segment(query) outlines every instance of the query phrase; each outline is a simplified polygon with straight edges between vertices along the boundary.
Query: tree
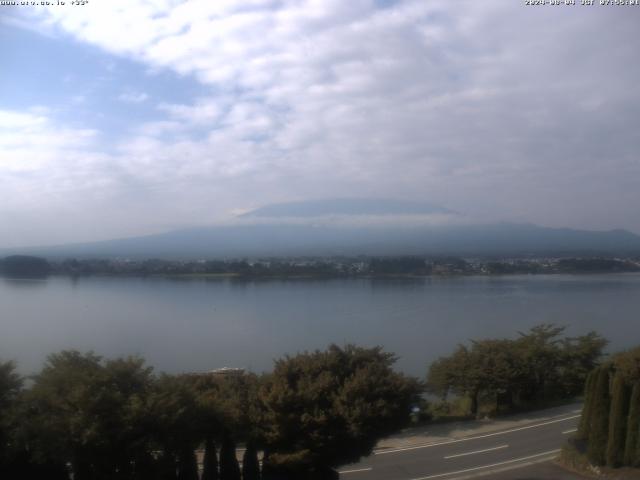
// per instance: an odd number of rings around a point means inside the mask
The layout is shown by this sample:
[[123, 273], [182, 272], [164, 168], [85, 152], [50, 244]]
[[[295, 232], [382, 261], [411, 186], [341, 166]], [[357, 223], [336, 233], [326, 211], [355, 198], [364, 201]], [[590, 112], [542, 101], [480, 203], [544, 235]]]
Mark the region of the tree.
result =
[[23, 380], [15, 371], [15, 364], [11, 362], [0, 363], [0, 473], [1, 475], [4, 471], [6, 475], [10, 466], [15, 460], [19, 450], [15, 442], [16, 414], [15, 416], [16, 401], [23, 385]]
[[587, 376], [598, 365], [608, 341], [595, 332], [592, 331], [582, 336], [566, 338], [561, 341], [561, 358], [559, 378], [563, 395], [568, 396], [578, 395], [583, 390]]
[[198, 469], [196, 456], [194, 450], [187, 446], [181, 450], [178, 455], [178, 480], [198, 480]]
[[627, 423], [627, 434], [625, 442], [624, 459], [624, 464], [630, 466], [640, 467], [640, 381], [634, 384], [630, 398], [630, 408]]
[[164, 476], [174, 478], [177, 469], [180, 480], [184, 478], [193, 478], [194, 462], [193, 451], [202, 443], [204, 436], [202, 423], [207, 417], [198, 401], [192, 377], [187, 375], [174, 375], [162, 374], [156, 381], [148, 396], [145, 406], [147, 410], [149, 422], [147, 429], [158, 449], [162, 452], [161, 463]]
[[177, 480], [177, 469], [176, 458], [173, 453], [168, 451], [164, 451], [160, 456], [158, 460], [158, 480]]
[[462, 396], [467, 396], [471, 399], [470, 408], [470, 415], [478, 416], [480, 398], [483, 396], [490, 397], [494, 403], [497, 411], [505, 402], [509, 407], [512, 403], [514, 395], [519, 388], [521, 382], [522, 370], [521, 361], [515, 348], [516, 344], [510, 340], [489, 340], [471, 341], [471, 349], [461, 344], [451, 356], [438, 359], [431, 367], [428, 375], [427, 384], [431, 391], [440, 393], [444, 399], [449, 391]]
[[27, 418], [33, 443], [41, 456], [55, 458], [64, 463], [70, 462], [76, 479], [80, 480], [93, 476], [93, 462], [100, 462], [97, 445], [102, 445], [102, 437], [95, 422], [100, 422], [104, 415], [103, 403], [107, 403], [104, 373], [101, 364], [101, 358], [90, 353], [84, 354], [74, 351], [66, 351], [48, 357], [43, 369], [35, 378], [34, 384], [29, 394], [31, 417]]
[[516, 350], [516, 343], [509, 340], [481, 340], [483, 341], [472, 341], [471, 359], [477, 372], [476, 377], [480, 380], [484, 394], [494, 400], [496, 413], [500, 410], [502, 404], [506, 403], [508, 407], [512, 407], [514, 394], [520, 389], [523, 367], [521, 363], [521, 358]]
[[609, 387], [610, 379], [610, 366], [603, 366], [598, 369], [597, 377], [594, 385], [593, 400], [590, 419], [587, 455], [590, 461], [597, 465], [604, 465], [606, 462], [606, 453], [608, 437], [608, 432], [610, 405]]
[[135, 459], [135, 463], [133, 469], [133, 478], [136, 480], [156, 480], [158, 467], [156, 460], [150, 451], [146, 451], [138, 454]]
[[611, 405], [609, 417], [609, 422], [608, 441], [606, 455], [607, 466], [618, 467], [622, 465], [624, 460], [624, 455], [629, 406], [630, 394], [630, 390], [622, 375], [616, 374], [613, 379], [613, 383]]
[[614, 355], [608, 362], [593, 371], [589, 376], [587, 383], [585, 405], [579, 429], [579, 438], [587, 445], [587, 456], [592, 463], [599, 465], [606, 464], [613, 467], [640, 465], [640, 347]]
[[410, 408], [417, 400], [421, 387], [417, 381], [395, 372], [391, 368], [396, 358], [379, 347], [368, 349], [347, 345], [344, 349], [332, 344], [327, 350], [288, 356], [276, 361], [275, 369], [261, 388], [261, 399], [265, 413], [265, 443], [269, 451], [268, 464], [271, 469], [279, 469], [299, 477], [312, 473], [328, 475], [327, 469], [358, 460], [361, 456], [370, 454], [378, 439], [396, 431], [409, 421]]
[[450, 392], [470, 399], [470, 414], [477, 416], [481, 399], [486, 399], [492, 403], [496, 411], [518, 405], [537, 404], [559, 398], [569, 398], [582, 392], [587, 375], [600, 360], [606, 341], [593, 332], [580, 337], [570, 338], [560, 338], [565, 328], [543, 323], [532, 328], [515, 339], [494, 339], [472, 340], [469, 346], [459, 345], [451, 356], [441, 357], [430, 366], [427, 378], [427, 385], [430, 391], [440, 395], [444, 401]]
[[202, 480], [219, 480], [218, 467], [218, 461], [216, 451], [215, 443], [212, 438], [208, 437], [205, 443], [205, 450], [203, 462], [203, 467]]
[[33, 278], [42, 277], [48, 275], [50, 271], [50, 265], [45, 259], [37, 257], [21, 255], [17, 255], [7, 257], [0, 261], [0, 273], [1, 273], [9, 277], [24, 278]]
[[259, 480], [260, 476], [260, 471], [258, 458], [257, 451], [253, 442], [250, 442], [246, 445], [246, 449], [243, 456], [242, 477], [243, 480]]
[[224, 432], [220, 456], [220, 480], [241, 480], [241, 474], [240, 469], [236, 455], [236, 445], [231, 436], [230, 432]]
[[124, 478], [131, 475], [137, 458], [147, 450], [148, 439], [142, 406], [151, 382], [151, 369], [144, 366], [144, 361], [138, 358], [118, 359], [106, 363], [92, 353], [83, 354], [75, 351], [65, 351], [49, 356], [42, 371], [34, 377], [34, 383], [25, 400], [28, 406], [24, 419], [27, 440], [40, 459], [51, 459], [62, 464], [71, 463], [75, 479], [94, 478]]
[[470, 414], [474, 416], [478, 415], [479, 397], [484, 385], [484, 373], [476, 362], [469, 348], [463, 345], [459, 345], [452, 355], [448, 357], [441, 357], [430, 366], [429, 372], [427, 378], [427, 388], [433, 393], [439, 394], [444, 401], [450, 392], [463, 396], [467, 396], [471, 399]]
[[640, 381], [640, 346], [629, 350], [619, 353], [612, 358], [612, 362], [616, 372], [623, 376], [630, 384], [636, 381]]
[[592, 414], [591, 410], [592, 410], [594, 396], [595, 384], [597, 377], [597, 370], [593, 370], [588, 374], [584, 391], [584, 402], [581, 416], [579, 424], [577, 436], [582, 439], [586, 439], [589, 434], [590, 419]]
[[369, 268], [370, 272], [375, 275], [424, 275], [430, 273], [430, 268], [428, 269], [425, 261], [423, 258], [415, 257], [396, 257], [394, 258], [375, 258], [370, 261]]
[[566, 327], [561, 327], [550, 324], [542, 324], [533, 327], [526, 333], [521, 333], [518, 342], [518, 347], [523, 365], [527, 367], [524, 376], [526, 380], [523, 393], [526, 399], [537, 401], [543, 401], [556, 393], [556, 389], [559, 382], [560, 373], [558, 368], [562, 363], [561, 341], [559, 337], [564, 331]]

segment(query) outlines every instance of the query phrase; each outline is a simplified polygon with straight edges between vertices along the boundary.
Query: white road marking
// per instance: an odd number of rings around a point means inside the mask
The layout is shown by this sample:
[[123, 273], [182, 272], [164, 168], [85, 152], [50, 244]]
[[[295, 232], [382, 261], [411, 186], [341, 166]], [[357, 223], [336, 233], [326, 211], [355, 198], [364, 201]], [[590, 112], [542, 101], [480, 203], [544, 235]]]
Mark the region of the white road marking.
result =
[[460, 474], [483, 469], [495, 467], [499, 466], [523, 461], [547, 455], [554, 455], [560, 452], [560, 449], [555, 450], [516, 459], [501, 462], [483, 466], [466, 469], [457, 471], [433, 475], [411, 479], [412, 480], [427, 480], [447, 476]]
[[578, 429], [576, 428], [568, 430], [562, 432], [562, 434], [568, 434], [572, 433], [577, 432]]
[[447, 456], [444, 457], [444, 459], [449, 459], [461, 457], [475, 454], [482, 453], [508, 448], [510, 446], [506, 444], [499, 446], [471, 452], [464, 453]]
[[539, 427], [574, 419], [580, 417], [580, 414], [568, 417], [549, 421], [538, 424], [515, 428], [508, 430], [470, 437], [422, 445], [374, 452], [374, 455], [380, 455], [406, 451], [433, 447], [468, 441], [496, 436]]
[[365, 468], [349, 470], [340, 471], [337, 473], [341, 474], [344, 474], [362, 472], [370, 471], [373, 469], [371, 467]]

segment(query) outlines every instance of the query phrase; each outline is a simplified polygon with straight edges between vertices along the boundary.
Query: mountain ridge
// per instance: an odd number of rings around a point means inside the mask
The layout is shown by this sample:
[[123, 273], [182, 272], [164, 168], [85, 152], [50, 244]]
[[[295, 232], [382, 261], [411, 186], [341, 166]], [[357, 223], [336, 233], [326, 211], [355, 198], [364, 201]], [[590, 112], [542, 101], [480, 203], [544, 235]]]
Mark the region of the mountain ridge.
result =
[[441, 214], [453, 214], [457, 213], [444, 207], [427, 202], [367, 197], [355, 197], [351, 198], [339, 198], [286, 202], [267, 205], [244, 213], [238, 216], [248, 218], [256, 217], [279, 218], [287, 217], [292, 218], [311, 218], [328, 215], [418, 215]]
[[94, 257], [99, 258], [127, 257], [134, 258], [212, 258], [320, 256], [359, 255], [433, 255], [496, 256], [633, 255], [640, 254], [640, 236], [625, 230], [594, 231], [543, 227], [531, 224], [503, 223], [481, 225], [415, 226], [392, 227], [378, 226], [359, 227], [282, 224], [254, 224], [188, 228], [150, 235], [84, 243], [14, 249], [1, 249], [0, 254], [7, 255], [18, 253], [39, 255], [51, 258], [75, 257], [82, 258]]

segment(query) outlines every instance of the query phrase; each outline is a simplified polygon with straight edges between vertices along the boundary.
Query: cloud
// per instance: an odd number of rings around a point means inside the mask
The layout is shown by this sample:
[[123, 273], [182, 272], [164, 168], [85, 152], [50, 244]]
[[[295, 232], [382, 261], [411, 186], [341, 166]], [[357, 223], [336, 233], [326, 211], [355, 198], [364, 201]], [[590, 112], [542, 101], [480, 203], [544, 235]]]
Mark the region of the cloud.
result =
[[120, 94], [117, 98], [121, 101], [127, 103], [131, 103], [136, 104], [145, 102], [149, 99], [149, 95], [143, 92], [125, 92]]
[[[620, 226], [640, 230], [634, 208], [640, 201], [639, 137], [632, 130], [640, 112], [640, 91], [635, 87], [640, 70], [634, 45], [638, 11], [628, 9], [596, 7], [527, 8], [519, 3], [424, 0], [397, 1], [381, 8], [375, 0], [209, 1], [110, 0], [76, 8], [41, 9], [34, 14], [42, 26], [154, 69], [196, 78], [208, 91], [197, 98], [152, 92], [158, 118], [137, 125], [115, 141], [112, 153], [104, 156], [99, 143], [83, 145], [88, 157], [105, 161], [100, 175], [106, 175], [113, 189], [138, 189], [137, 201], [149, 225], [213, 221], [229, 211], [269, 203], [327, 196], [379, 196], [430, 200], [468, 214], [560, 225], [595, 228]], [[124, 91], [119, 100], [151, 103], [145, 93]], [[58, 145], [45, 158], [77, 148]], [[32, 118], [13, 117], [15, 125], [37, 121], [37, 114]], [[33, 152], [34, 159], [46, 154], [38, 145]], [[41, 132], [43, 145], [55, 141]], [[113, 203], [114, 217], [121, 203]]]
[[38, 172], [61, 161], [63, 156], [73, 156], [90, 145], [97, 132], [91, 129], [57, 125], [48, 117], [41, 113], [29, 113], [0, 110], [0, 167], [5, 174], [24, 172]]

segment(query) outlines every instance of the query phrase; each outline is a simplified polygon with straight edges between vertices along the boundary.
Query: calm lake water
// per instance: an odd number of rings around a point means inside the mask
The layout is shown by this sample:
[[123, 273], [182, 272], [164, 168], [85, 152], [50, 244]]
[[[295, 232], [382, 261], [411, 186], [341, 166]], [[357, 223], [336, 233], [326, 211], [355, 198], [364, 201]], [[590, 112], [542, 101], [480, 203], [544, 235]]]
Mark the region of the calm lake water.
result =
[[382, 280], [363, 279], [242, 281], [229, 279], [191, 280], [156, 278], [80, 278], [55, 277], [40, 281], [0, 279], [0, 359], [15, 359], [24, 373], [35, 372], [49, 353], [69, 348], [92, 351], [107, 356], [142, 354], [156, 369], [169, 372], [200, 371], [224, 366], [243, 367], [258, 372], [270, 369], [273, 359], [287, 353], [352, 342], [365, 346], [381, 345], [401, 356], [396, 367], [408, 373], [423, 376], [430, 361], [453, 350], [456, 344], [474, 338], [516, 336], [518, 332], [545, 321], [565, 325], [572, 336], [595, 329], [611, 341], [611, 350], [626, 348], [640, 343], [640, 274], [572, 276], [563, 275], [441, 278]]

